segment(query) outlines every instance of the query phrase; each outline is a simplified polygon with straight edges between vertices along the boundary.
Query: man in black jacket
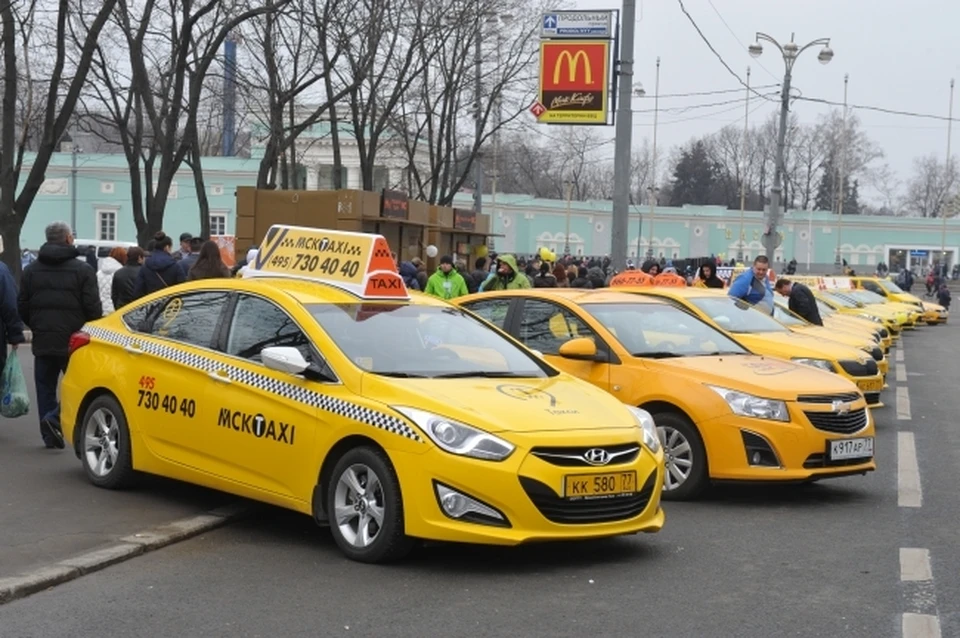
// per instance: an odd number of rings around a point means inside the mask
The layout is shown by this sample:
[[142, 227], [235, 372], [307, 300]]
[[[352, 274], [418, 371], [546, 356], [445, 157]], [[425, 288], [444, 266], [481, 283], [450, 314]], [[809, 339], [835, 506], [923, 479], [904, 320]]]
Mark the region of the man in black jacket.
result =
[[786, 279], [779, 279], [775, 285], [775, 289], [778, 294], [789, 298], [788, 308], [792, 311], [814, 325], [823, 326], [823, 322], [820, 316], [815, 297], [810, 289], [805, 285], [798, 283], [794, 283]]
[[89, 268], [85, 262], [77, 259], [79, 252], [73, 245], [74, 239], [70, 226], [62, 222], [55, 222], [46, 227], [46, 243], [40, 248], [37, 261], [27, 266], [22, 275], [18, 306], [20, 316], [33, 332], [32, 347], [34, 356], [35, 381], [41, 434], [47, 448], [63, 449], [65, 445], [60, 426], [57, 386], [60, 375], [66, 370], [69, 337], [86, 323], [102, 317], [102, 308], [95, 271]]

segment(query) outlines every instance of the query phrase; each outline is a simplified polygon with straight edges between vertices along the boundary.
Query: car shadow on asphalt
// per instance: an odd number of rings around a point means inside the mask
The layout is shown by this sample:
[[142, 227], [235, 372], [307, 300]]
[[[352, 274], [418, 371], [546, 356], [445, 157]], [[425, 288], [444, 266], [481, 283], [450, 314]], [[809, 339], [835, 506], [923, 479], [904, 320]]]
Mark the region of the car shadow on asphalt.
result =
[[[736, 507], [779, 507], [783, 506], [821, 508], [832, 506], [847, 508], [852, 504], [866, 504], [878, 502], [877, 496], [866, 489], [829, 482], [816, 482], [799, 484], [745, 484], [721, 483], [713, 486], [697, 501], [690, 505], [720, 506], [725, 508]], [[669, 510], [669, 502], [664, 506]]]

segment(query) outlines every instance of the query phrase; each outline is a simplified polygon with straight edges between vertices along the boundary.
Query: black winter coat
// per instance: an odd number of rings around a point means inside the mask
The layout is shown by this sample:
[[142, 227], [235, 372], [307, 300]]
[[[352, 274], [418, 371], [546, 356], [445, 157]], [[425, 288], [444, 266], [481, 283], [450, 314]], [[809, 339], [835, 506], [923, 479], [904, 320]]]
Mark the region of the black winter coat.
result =
[[823, 326], [823, 324], [816, 301], [816, 298], [808, 287], [799, 283], [793, 283], [789, 297], [789, 309], [815, 325]]
[[86, 262], [77, 259], [79, 253], [73, 246], [47, 242], [40, 248], [37, 261], [27, 266], [23, 272], [18, 300], [19, 313], [24, 322], [33, 332], [32, 350], [35, 356], [67, 356], [70, 335], [82, 328], [84, 324], [103, 316], [96, 273]]
[[134, 291], [135, 283], [142, 266], [138, 264], [134, 265], [129, 264], [124, 266], [114, 274], [112, 282], [111, 296], [115, 310], [135, 300]]
[[134, 287], [134, 298], [137, 299], [167, 287], [186, 282], [186, 277], [178, 262], [169, 254], [164, 251], [156, 251], [150, 255], [140, 269]]

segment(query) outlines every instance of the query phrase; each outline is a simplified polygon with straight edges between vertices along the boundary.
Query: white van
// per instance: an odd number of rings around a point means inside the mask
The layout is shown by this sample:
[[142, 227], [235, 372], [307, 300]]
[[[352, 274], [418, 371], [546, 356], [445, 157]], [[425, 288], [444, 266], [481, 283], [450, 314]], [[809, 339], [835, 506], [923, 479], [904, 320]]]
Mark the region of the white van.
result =
[[135, 242], [114, 241], [100, 240], [89, 240], [76, 238], [73, 245], [79, 250], [80, 254], [79, 258], [84, 260], [88, 251], [91, 247], [96, 248], [98, 260], [108, 256], [113, 248], [117, 247], [121, 247], [125, 250], [131, 247], [139, 245]]

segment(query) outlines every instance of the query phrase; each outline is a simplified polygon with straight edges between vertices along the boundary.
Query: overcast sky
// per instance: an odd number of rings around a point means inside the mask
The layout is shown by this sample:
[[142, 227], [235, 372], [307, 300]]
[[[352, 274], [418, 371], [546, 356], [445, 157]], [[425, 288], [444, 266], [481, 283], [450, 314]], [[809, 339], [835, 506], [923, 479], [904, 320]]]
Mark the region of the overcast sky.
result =
[[[844, 73], [849, 73], [849, 103], [947, 116], [950, 77], [960, 78], [960, 41], [956, 32], [960, 21], [960, 1], [947, 0], [684, 0], [684, 5], [721, 56], [745, 80], [747, 65], [752, 67], [751, 86], [781, 83], [784, 69], [781, 54], [768, 44], [759, 60], [751, 58], [745, 50], [759, 30], [785, 43], [794, 31], [799, 45], [828, 36], [836, 57], [825, 67], [817, 61], [818, 48], [807, 49], [794, 66], [793, 84], [803, 95], [842, 102]], [[654, 92], [656, 56], [661, 58], [660, 95], [737, 88], [738, 84], [706, 46], [675, 0], [638, 0], [635, 77], [651, 96]], [[855, 110], [869, 136], [884, 150], [885, 159], [903, 180], [910, 175], [913, 157], [933, 153], [945, 160], [948, 122]], [[661, 110], [657, 138], [662, 157], [669, 148], [732, 123], [743, 123], [744, 102], [737, 104], [698, 109], [681, 114]], [[660, 109], [731, 100], [744, 93], [684, 98], [661, 98]], [[634, 113], [634, 146], [652, 135], [653, 113]], [[805, 122], [813, 122], [828, 107], [796, 100], [791, 109]], [[752, 97], [750, 120], [757, 123], [778, 108], [777, 104]], [[607, 0], [576, 0], [576, 8], [590, 9], [620, 8]], [[653, 99], [636, 99], [634, 109], [653, 109]], [[957, 157], [960, 128], [955, 126], [953, 152]], [[960, 99], [956, 99], [953, 117], [960, 117]], [[603, 148], [606, 157], [613, 157], [612, 145]]]

